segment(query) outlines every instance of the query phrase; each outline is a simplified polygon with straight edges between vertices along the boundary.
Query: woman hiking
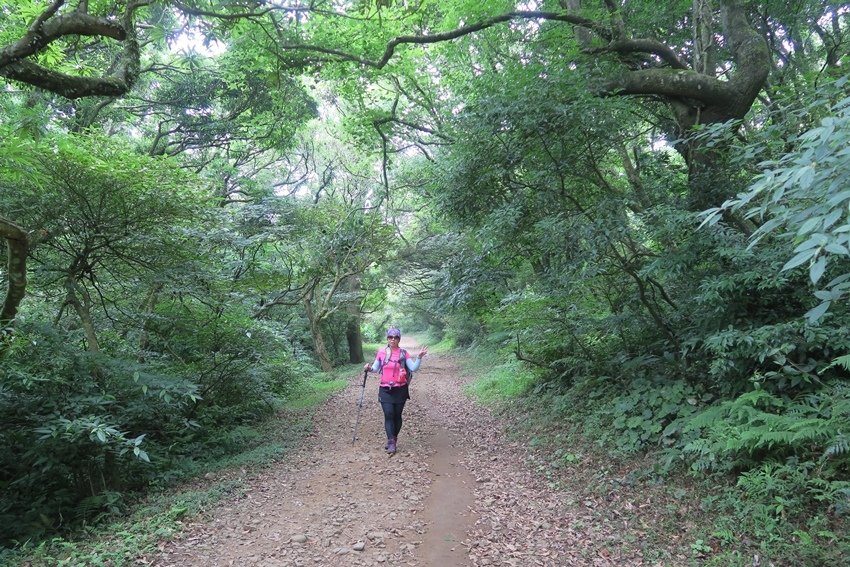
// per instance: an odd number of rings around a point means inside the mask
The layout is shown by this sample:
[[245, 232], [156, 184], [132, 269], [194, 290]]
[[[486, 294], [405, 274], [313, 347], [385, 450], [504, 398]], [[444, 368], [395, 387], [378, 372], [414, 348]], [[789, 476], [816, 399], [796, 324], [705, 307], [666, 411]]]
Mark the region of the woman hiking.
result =
[[427, 355], [427, 346], [421, 348], [416, 358], [412, 360], [405, 349], [400, 348], [401, 333], [397, 327], [391, 327], [387, 332], [387, 348], [378, 351], [372, 365], [366, 364], [363, 370], [374, 372], [380, 371], [379, 401], [383, 409], [387, 439], [386, 450], [388, 454], [394, 454], [397, 449], [397, 438], [402, 426], [402, 412], [406, 402], [409, 398], [409, 385], [412, 378], [412, 373], [419, 369], [422, 358]]

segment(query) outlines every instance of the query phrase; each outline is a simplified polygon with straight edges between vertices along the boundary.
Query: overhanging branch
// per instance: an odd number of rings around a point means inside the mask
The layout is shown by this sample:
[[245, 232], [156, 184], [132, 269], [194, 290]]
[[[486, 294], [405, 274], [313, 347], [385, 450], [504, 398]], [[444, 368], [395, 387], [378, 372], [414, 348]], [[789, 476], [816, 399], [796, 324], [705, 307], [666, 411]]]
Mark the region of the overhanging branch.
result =
[[[151, 4], [154, 0], [134, 0], [128, 3], [120, 22], [110, 19], [91, 16], [85, 11], [86, 3], [81, 4], [79, 9], [66, 14], [56, 15], [65, 0], [56, 0], [36, 19], [21, 39], [0, 49], [0, 76], [37, 87], [71, 99], [92, 96], [121, 96], [130, 90], [138, 78], [140, 63], [140, 51], [136, 35], [134, 15], [137, 9]], [[98, 77], [77, 76], [58, 72], [32, 62], [28, 58], [42, 51], [52, 43], [67, 36], [86, 36], [110, 38], [123, 42], [123, 49], [111, 74]]]
[[450, 31], [428, 35], [410, 35], [398, 36], [389, 41], [382, 56], [378, 61], [358, 56], [341, 50], [306, 44], [284, 44], [279, 47], [284, 50], [295, 50], [319, 53], [332, 56], [335, 60], [353, 62], [365, 66], [381, 69], [387, 64], [394, 54], [397, 47], [404, 44], [425, 45], [449, 41], [487, 29], [496, 25], [518, 19], [528, 19], [558, 21], [564, 22], [590, 29], [608, 41], [611, 37], [610, 31], [593, 20], [570, 14], [553, 12], [535, 11], [515, 11], [496, 16]]
[[689, 68], [670, 47], [656, 40], [648, 39], [630, 39], [614, 41], [605, 46], [585, 49], [583, 51], [588, 54], [609, 53], [627, 54], [644, 53], [654, 55], [658, 57], [672, 68], [684, 70]]
[[599, 94], [606, 95], [652, 95], [679, 98], [686, 98], [701, 102], [706, 105], [723, 105], [734, 99], [736, 92], [730, 84], [690, 70], [670, 69], [647, 69], [638, 71], [627, 72], [605, 82], [600, 90]]

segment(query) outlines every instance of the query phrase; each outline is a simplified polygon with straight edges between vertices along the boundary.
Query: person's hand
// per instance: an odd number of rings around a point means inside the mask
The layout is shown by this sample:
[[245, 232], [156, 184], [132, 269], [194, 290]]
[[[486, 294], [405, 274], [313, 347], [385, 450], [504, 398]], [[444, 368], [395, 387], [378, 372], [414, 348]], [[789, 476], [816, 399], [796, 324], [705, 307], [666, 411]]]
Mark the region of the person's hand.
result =
[[364, 371], [368, 371], [370, 369], [370, 365], [368, 363], [364, 365]]
[[424, 356], [428, 354], [428, 347], [426, 346], [424, 347], [422, 347], [417, 358], [424, 358]]

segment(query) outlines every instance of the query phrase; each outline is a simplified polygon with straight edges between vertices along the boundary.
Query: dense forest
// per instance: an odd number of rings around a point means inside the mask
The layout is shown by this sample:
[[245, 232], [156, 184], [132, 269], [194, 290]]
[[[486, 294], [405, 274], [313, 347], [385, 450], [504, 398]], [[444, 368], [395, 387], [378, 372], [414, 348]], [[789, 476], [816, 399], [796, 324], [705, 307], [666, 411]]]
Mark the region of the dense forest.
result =
[[612, 460], [650, 454], [658, 478], [714, 479], [732, 503], [728, 524], [761, 542], [792, 541], [802, 549], [798, 563], [825, 561], [818, 550], [845, 545], [850, 499], [850, 171], [850, 5], [826, 0], [545, 0], [524, 2], [452, 0], [5, 0], [0, 7], [0, 294], [0, 544], [10, 547], [72, 531], [123, 511], [132, 496], [191, 478], [199, 463], [240, 446], [240, 433], [270, 417], [304, 377], [363, 360], [363, 341], [376, 339], [391, 322], [463, 348], [482, 349], [511, 369], [540, 419], [596, 441]]

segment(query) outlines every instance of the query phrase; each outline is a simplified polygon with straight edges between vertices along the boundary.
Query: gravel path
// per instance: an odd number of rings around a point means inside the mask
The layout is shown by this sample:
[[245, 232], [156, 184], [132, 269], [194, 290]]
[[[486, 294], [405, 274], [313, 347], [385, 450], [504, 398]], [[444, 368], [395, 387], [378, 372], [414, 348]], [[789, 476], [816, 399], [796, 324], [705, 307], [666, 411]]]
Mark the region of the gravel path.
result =
[[327, 401], [306, 444], [287, 464], [278, 464], [248, 479], [248, 489], [191, 524], [148, 563], [160, 567], [195, 566], [402, 566], [443, 567], [497, 565], [501, 566], [646, 565], [639, 557], [614, 556], [603, 543], [606, 538], [617, 539], [620, 525], [592, 526], [592, 538], [585, 529], [594, 518], [578, 496], [550, 489], [546, 481], [532, 470], [523, 447], [506, 440], [503, 423], [464, 396], [457, 363], [450, 355], [428, 355], [413, 381], [397, 455], [387, 457], [375, 375], [370, 375], [356, 442], [352, 443], [355, 410], [362, 383], [354, 376], [349, 387]]

